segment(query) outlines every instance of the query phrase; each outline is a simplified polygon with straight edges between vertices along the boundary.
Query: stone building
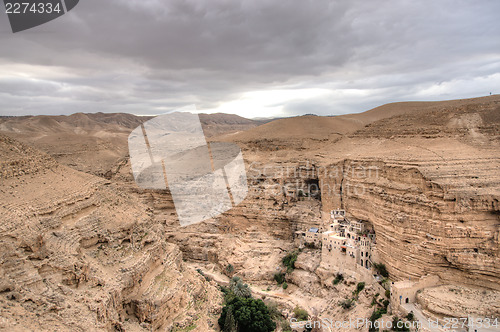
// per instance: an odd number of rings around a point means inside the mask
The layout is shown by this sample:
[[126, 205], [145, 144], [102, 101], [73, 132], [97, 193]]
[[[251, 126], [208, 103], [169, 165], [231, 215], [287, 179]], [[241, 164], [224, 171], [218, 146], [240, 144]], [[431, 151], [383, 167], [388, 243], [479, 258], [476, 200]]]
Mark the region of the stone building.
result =
[[391, 302], [395, 308], [398, 306], [402, 305], [416, 302], [416, 295], [419, 290], [430, 287], [436, 286], [440, 284], [440, 280], [438, 276], [434, 275], [428, 275], [416, 280], [405, 280], [394, 282], [391, 286]]
[[334, 210], [330, 213], [334, 221], [327, 227], [327, 231], [322, 234], [322, 255], [323, 259], [337, 266], [341, 265], [356, 271], [356, 264], [370, 271], [373, 265], [372, 260], [372, 252], [375, 246], [375, 235], [369, 224], [364, 221], [353, 220], [346, 218], [344, 210]]
[[321, 245], [321, 234], [319, 229], [315, 227], [314, 227], [312, 228], [311, 228], [305, 232], [305, 243], [312, 244], [313, 244], [318, 247]]

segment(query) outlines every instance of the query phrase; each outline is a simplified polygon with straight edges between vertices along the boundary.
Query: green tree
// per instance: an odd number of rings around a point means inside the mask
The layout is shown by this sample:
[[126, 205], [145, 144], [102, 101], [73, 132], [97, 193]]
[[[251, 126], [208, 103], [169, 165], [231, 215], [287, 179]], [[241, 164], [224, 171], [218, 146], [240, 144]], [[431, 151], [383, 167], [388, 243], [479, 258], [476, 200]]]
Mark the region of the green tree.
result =
[[235, 296], [240, 297], [248, 298], [251, 297], [251, 291], [248, 285], [242, 282], [241, 278], [237, 277], [233, 277], [230, 282], [230, 283], [229, 287]]
[[234, 294], [238, 297], [250, 298], [251, 296], [251, 291], [248, 285], [241, 282], [237, 282], [232, 289]]
[[275, 330], [276, 324], [272, 320], [267, 307], [262, 300], [250, 298], [235, 297], [223, 308], [222, 313], [218, 321], [219, 325], [224, 332], [226, 332], [225, 327], [226, 319], [229, 313], [232, 312], [239, 332], [270, 332]]
[[287, 272], [290, 273], [295, 269], [295, 263], [297, 259], [298, 253], [296, 250], [291, 253], [287, 254], [282, 260], [283, 265], [286, 267], [287, 267]]
[[238, 327], [232, 310], [232, 307], [230, 307], [227, 311], [226, 316], [224, 321], [224, 325], [222, 329], [225, 332], [236, 332], [238, 331]]

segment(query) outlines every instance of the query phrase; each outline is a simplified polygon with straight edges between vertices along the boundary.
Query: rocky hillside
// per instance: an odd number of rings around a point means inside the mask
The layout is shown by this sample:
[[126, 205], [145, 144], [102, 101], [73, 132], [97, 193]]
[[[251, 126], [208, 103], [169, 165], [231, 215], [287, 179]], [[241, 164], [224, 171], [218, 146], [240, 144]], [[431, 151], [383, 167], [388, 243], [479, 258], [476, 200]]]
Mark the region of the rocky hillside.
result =
[[4, 136], [0, 136], [1, 171], [0, 212], [3, 218], [0, 228], [0, 306], [1, 315], [0, 328], [15, 331], [35, 330], [42, 331], [55, 330], [88, 331], [107, 330], [146, 331], [171, 327], [199, 326], [201, 330], [209, 330], [214, 326], [221, 301], [220, 293], [213, 283], [209, 283], [199, 274], [184, 265], [181, 252], [177, 246], [165, 241], [166, 235], [164, 226], [154, 222], [150, 208], [135, 197], [122, 191], [109, 181], [62, 166], [47, 155]]

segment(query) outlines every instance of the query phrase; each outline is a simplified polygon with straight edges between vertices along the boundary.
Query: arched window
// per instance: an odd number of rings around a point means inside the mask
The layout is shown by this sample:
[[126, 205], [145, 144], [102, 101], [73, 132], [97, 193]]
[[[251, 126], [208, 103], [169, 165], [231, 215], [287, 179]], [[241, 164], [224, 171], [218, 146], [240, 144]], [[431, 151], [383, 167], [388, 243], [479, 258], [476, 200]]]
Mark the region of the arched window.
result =
[[363, 266], [363, 260], [360, 261], [361, 266]]

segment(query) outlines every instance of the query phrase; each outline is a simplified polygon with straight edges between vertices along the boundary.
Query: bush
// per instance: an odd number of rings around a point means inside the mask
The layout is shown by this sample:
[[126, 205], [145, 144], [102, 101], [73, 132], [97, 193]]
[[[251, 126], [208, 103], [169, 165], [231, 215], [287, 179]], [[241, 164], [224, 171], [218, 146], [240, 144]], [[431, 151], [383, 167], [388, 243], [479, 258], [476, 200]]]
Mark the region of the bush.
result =
[[[405, 332], [409, 331], [409, 328], [404, 325], [404, 321], [399, 318], [396, 316], [393, 317], [392, 326], [392, 330], [395, 331], [400, 331]], [[398, 325], [399, 323], [399, 327]]]
[[386, 278], [389, 277], [389, 274], [386, 268], [385, 264], [381, 263], [374, 263], [373, 265], [375, 269], [376, 269], [379, 274]]
[[353, 295], [356, 296], [364, 289], [365, 285], [365, 283], [363, 282], [359, 282], [361, 283], [358, 283], [356, 288], [353, 292]]
[[382, 315], [387, 313], [386, 309], [382, 308], [380, 309], [375, 309], [372, 313], [369, 319], [369, 320], [373, 322], [382, 317]]
[[354, 299], [346, 299], [340, 302], [339, 301], [339, 306], [346, 310], [350, 309], [354, 304], [355, 303]]
[[388, 298], [389, 300], [390, 296], [390, 290], [385, 290], [385, 294], [386, 298]]
[[284, 289], [287, 289], [288, 287], [288, 285], [285, 281], [282, 285], [283, 290]]
[[309, 316], [308, 312], [304, 309], [298, 306], [296, 306], [293, 311], [294, 315], [298, 322], [299, 321], [305, 321], [307, 320]]
[[275, 273], [274, 275], [274, 279], [277, 283], [279, 285], [285, 282], [285, 274], [283, 273]]
[[282, 319], [282, 314], [278, 307], [278, 304], [275, 302], [271, 301], [267, 303], [267, 305], [270, 317], [274, 320]]
[[337, 273], [335, 278], [333, 282], [334, 285], [336, 285], [342, 281], [343, 279], [344, 281], [344, 277], [341, 273]]
[[383, 306], [387, 309], [388, 306], [390, 302], [389, 300], [384, 300], [383, 302]]
[[290, 324], [288, 320], [282, 320], [281, 322], [281, 326], [282, 332], [292, 332], [292, 330]]
[[407, 320], [412, 321], [415, 319], [413, 311], [410, 311], [406, 317]]
[[317, 245], [313, 242], [307, 242], [303, 245], [306, 245], [304, 246], [310, 249], [318, 249]]
[[223, 309], [220, 317], [218, 323], [222, 331], [227, 332], [231, 331], [248, 332], [270, 332], [276, 330], [276, 325], [272, 320], [267, 307], [261, 299], [234, 297]]
[[233, 274], [234, 270], [234, 266], [232, 264], [228, 264], [226, 267], [226, 274], [230, 276]]
[[282, 260], [283, 265], [287, 268], [287, 271], [288, 273], [292, 272], [295, 268], [295, 263], [297, 259], [298, 253], [298, 251], [293, 251], [293, 252], [286, 255]]
[[231, 301], [235, 296], [231, 289], [229, 287], [221, 286], [220, 287], [221, 292], [224, 294], [224, 303], [227, 303]]
[[198, 273], [204, 277], [206, 281], [210, 282], [213, 279], [208, 276], [206, 276], [202, 270], [198, 268], [199, 269], [196, 269]]

